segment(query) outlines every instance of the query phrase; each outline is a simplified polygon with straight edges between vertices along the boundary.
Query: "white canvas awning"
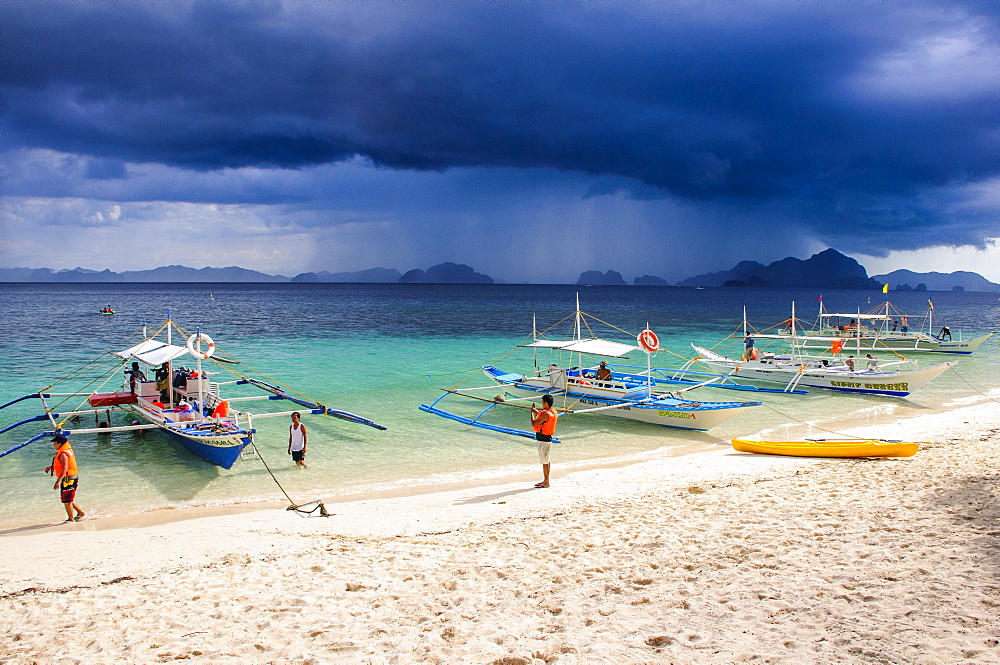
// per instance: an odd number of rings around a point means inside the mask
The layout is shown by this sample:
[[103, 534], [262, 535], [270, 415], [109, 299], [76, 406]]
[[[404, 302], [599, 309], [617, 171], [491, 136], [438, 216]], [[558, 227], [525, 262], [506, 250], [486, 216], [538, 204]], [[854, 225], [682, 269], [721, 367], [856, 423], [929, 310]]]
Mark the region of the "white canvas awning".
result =
[[853, 313], [849, 314], [839, 313], [825, 313], [821, 316], [828, 317], [853, 318], [859, 320], [884, 320], [893, 318], [885, 314], [861, 314]]
[[189, 355], [187, 348], [182, 346], [169, 345], [157, 340], [145, 340], [140, 343], [115, 354], [125, 359], [133, 358], [151, 366], [161, 365], [182, 356]]
[[530, 348], [550, 348], [591, 355], [596, 355], [610, 357], [622, 357], [629, 353], [638, 349], [640, 347], [602, 339], [592, 338], [580, 340], [539, 340], [523, 346]]

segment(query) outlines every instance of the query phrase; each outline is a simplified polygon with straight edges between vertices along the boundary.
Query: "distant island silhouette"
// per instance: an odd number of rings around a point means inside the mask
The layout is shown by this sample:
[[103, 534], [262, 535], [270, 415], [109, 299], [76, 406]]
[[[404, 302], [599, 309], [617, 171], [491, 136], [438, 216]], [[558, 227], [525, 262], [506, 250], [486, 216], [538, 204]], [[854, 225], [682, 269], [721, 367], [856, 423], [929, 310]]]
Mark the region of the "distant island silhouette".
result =
[[[676, 287], [761, 287], [877, 290], [887, 283], [892, 291], [962, 291], [999, 292], [1000, 286], [973, 272], [959, 271], [948, 273], [933, 272], [921, 273], [901, 269], [882, 275], [869, 276], [865, 268], [854, 259], [830, 248], [805, 259], [790, 257], [765, 265], [755, 261], [741, 261], [729, 270], [701, 274], [679, 281]], [[380, 267], [350, 272], [303, 272], [292, 277], [268, 274], [235, 266], [220, 268], [207, 267], [198, 269], [179, 265], [164, 266], [149, 270], [121, 272], [89, 270], [79, 267], [69, 270], [54, 270], [47, 268], [0, 268], [0, 283], [147, 283], [162, 282], [200, 283], [374, 283], [431, 284], [493, 284], [502, 282], [467, 265], [445, 262], [423, 270], [418, 268], [402, 273], [397, 269]], [[620, 271], [595, 269], [582, 272], [575, 284], [593, 286], [629, 286]], [[632, 279], [635, 286], [671, 287], [667, 281], [656, 275], [645, 274]]]

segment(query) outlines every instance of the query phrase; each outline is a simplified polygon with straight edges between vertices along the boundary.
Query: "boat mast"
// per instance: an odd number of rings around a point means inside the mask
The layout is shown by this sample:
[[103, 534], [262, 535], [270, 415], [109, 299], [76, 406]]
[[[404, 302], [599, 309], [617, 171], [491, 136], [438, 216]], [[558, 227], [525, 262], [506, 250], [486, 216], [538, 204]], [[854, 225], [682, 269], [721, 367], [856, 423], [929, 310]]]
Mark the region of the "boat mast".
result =
[[[167, 361], [167, 405], [170, 409], [174, 408], [173, 374], [172, 361]], [[167, 330], [167, 346], [171, 345], [172, 339], [172, 325], [171, 310], [167, 308], [166, 332]]]
[[[202, 367], [202, 359], [199, 354], [196, 358], [196, 371], [198, 379], [198, 408], [197, 419], [198, 423], [203, 422], [204, 416], [204, 400], [203, 387], [204, 385]], [[196, 339], [200, 336], [200, 330], [196, 329], [195, 335]]]
[[[537, 324], [536, 315], [537, 314], [533, 313], [533, 343], [537, 341]], [[533, 363], [534, 369], [537, 375], [538, 366], [537, 363], [537, 347], [533, 347]]]
[[[647, 363], [647, 380], [648, 390], [652, 391], [653, 384], [651, 376], [651, 352], [646, 351]], [[648, 320], [647, 322], [646, 331], [650, 329]]]
[[[579, 294], [577, 291], [576, 296], [576, 311], [575, 318], [576, 338], [578, 341], [582, 339], [582, 314], [580, 308], [580, 303]], [[582, 368], [582, 353], [578, 353], [578, 359], [577, 366]]]
[[857, 314], [856, 324], [855, 328], [856, 350], [857, 355], [860, 360], [861, 326], [861, 322], [860, 307], [858, 307]]
[[795, 303], [794, 299], [791, 304], [791, 314], [790, 321], [792, 342], [791, 349], [792, 356], [797, 358], [796, 331]]

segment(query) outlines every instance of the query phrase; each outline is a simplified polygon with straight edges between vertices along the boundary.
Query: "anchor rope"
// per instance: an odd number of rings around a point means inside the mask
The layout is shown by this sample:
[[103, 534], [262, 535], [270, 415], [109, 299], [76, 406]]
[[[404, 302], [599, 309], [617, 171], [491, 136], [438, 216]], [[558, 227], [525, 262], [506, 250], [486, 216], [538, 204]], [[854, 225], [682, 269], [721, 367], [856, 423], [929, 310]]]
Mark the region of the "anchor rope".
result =
[[[260, 453], [251, 434], [250, 439], [250, 445], [262, 463], [269, 474], [290, 504], [286, 510], [306, 515], [310, 515], [317, 510], [320, 511], [319, 516], [324, 517], [329, 517], [334, 514], [328, 513], [322, 501], [318, 500], [309, 502], [302, 504], [298, 504], [293, 500], [285, 489], [278, 480], [264, 458]], [[300, 510], [305, 506], [313, 505], [316, 504], [312, 510]]]

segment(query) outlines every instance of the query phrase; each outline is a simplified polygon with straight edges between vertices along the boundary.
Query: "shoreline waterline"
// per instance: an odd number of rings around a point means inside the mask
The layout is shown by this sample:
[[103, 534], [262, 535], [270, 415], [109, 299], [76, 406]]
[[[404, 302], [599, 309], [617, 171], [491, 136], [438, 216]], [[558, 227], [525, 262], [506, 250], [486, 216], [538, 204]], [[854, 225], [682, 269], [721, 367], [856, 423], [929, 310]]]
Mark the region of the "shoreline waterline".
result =
[[[66, 526], [54, 509], [53, 523], [13, 525], [0, 530], [0, 539], [43, 530], [102, 531], [152, 527], [191, 520], [288, 510], [288, 503], [276, 487], [271, 498], [226, 501], [202, 505], [157, 507], [131, 512], [106, 515], [90, 513], [84, 521]], [[295, 497], [311, 508], [314, 504], [308, 502], [322, 501], [331, 513], [335, 512], [331, 507], [371, 501], [391, 500], [522, 484], [529, 489], [540, 473], [533, 465], [481, 470], [487, 477], [455, 479], [447, 476], [467, 474], [445, 474], [445, 477], [404, 479], [387, 487], [359, 487], [319, 490], [313, 493], [324, 496]], [[922, 408], [922, 412], [879, 423], [865, 422], [870, 419], [864, 414], [817, 423], [789, 422], [772, 426], [741, 438], [775, 438], [779, 436], [789, 439], [853, 436], [887, 439], [899, 438], [891, 433], [912, 428], [912, 424], [923, 419], [933, 422], [964, 418], [977, 409], [1000, 401], [1000, 389], [988, 394], [963, 398], [964, 405], [957, 408]], [[703, 456], [731, 452], [729, 438], [715, 442], [662, 447], [625, 456], [571, 461], [553, 464], [553, 483], [557, 492], [559, 480], [580, 472], [625, 469], [677, 458]], [[893, 408], [889, 402], [872, 406], [875, 413]]]

